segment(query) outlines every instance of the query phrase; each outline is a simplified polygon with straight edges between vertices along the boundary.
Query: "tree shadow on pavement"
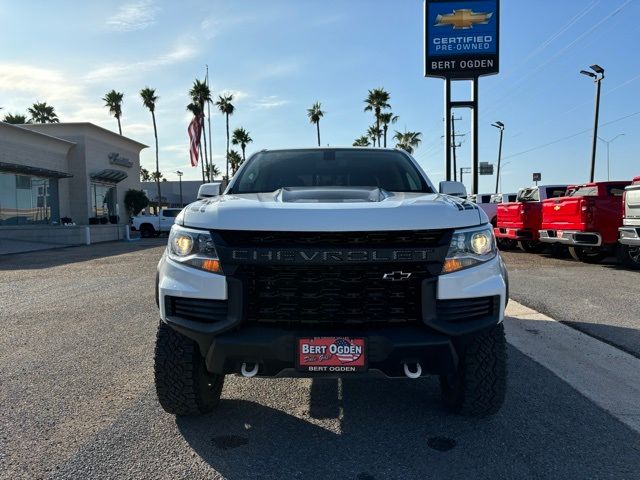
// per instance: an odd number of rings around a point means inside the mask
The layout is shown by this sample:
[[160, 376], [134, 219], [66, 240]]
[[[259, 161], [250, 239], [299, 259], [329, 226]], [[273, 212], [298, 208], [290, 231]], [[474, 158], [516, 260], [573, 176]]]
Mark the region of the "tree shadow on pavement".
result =
[[130, 242], [120, 241], [99, 243], [88, 246], [78, 246], [66, 247], [13, 254], [0, 255], [0, 271], [5, 270], [40, 269], [110, 257], [166, 246], [167, 239], [153, 238]]
[[[389, 478], [591, 478], [601, 476], [624, 477], [640, 465], [640, 440], [634, 432], [610, 417], [555, 376], [510, 347], [511, 364], [517, 363], [519, 367], [511, 369], [507, 404], [497, 416], [486, 419], [469, 419], [446, 413], [440, 406], [437, 380], [432, 378], [417, 381], [401, 380], [348, 379], [313, 381], [308, 411], [295, 415], [246, 400], [223, 400], [215, 413], [202, 418], [176, 418], [177, 428], [195, 452], [217, 472], [229, 479], [262, 478], [346, 478], [366, 480]], [[259, 388], [270, 388], [265, 381]]]

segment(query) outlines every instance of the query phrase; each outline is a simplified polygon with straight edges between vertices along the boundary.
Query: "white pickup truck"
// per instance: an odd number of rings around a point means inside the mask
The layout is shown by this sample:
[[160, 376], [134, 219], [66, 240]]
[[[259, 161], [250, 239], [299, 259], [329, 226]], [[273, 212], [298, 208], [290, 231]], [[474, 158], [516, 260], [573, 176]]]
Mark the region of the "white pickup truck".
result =
[[623, 226], [619, 230], [621, 247], [618, 252], [620, 262], [630, 268], [640, 269], [640, 176], [634, 178], [632, 184], [626, 187], [624, 197], [624, 211]]
[[415, 160], [400, 150], [318, 148], [295, 150], [264, 150], [252, 156], [237, 172], [224, 194], [190, 204], [178, 215], [169, 235], [168, 246], [158, 265], [156, 295], [161, 317], [155, 348], [155, 385], [160, 405], [168, 412], [179, 415], [203, 414], [214, 409], [220, 398], [225, 375], [239, 374], [247, 378], [373, 376], [418, 378], [428, 374], [439, 375], [445, 405], [454, 412], [476, 416], [495, 414], [503, 403], [506, 385], [506, 345], [502, 322], [508, 294], [506, 269], [496, 249], [492, 226], [485, 213], [473, 203], [450, 195], [464, 192], [462, 184], [442, 181], [439, 193]]
[[182, 209], [180, 208], [166, 208], [160, 211], [160, 215], [139, 215], [131, 218], [131, 230], [140, 232], [141, 237], [146, 238], [153, 236], [158, 236], [162, 233], [170, 231], [174, 223], [175, 219]]

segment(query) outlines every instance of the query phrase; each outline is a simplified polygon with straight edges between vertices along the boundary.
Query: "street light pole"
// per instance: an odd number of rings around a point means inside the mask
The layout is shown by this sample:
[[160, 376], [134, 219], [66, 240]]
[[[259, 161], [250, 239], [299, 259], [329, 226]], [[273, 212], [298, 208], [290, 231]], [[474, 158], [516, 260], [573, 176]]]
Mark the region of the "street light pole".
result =
[[606, 144], [607, 152], [607, 178], [608, 182], [610, 179], [610, 144], [620, 137], [625, 135], [626, 134], [622, 133], [616, 136], [610, 140], [608, 141], [600, 137], [597, 138]]
[[180, 171], [176, 171], [177, 176], [178, 174], [179, 179], [179, 183], [180, 201], [180, 206], [181, 208], [184, 206], [183, 199], [182, 186], [181, 179], [183, 174], [184, 173]]
[[496, 182], [495, 193], [497, 194], [499, 190], [500, 173], [501, 163], [501, 159], [503, 140], [503, 134], [505, 126], [502, 122], [498, 121], [491, 125], [500, 130], [499, 150], [498, 155], [497, 171]]
[[594, 128], [592, 147], [592, 153], [590, 175], [590, 182], [594, 182], [595, 174], [595, 168], [597, 145], [600, 101], [601, 91], [601, 82], [605, 77], [603, 68], [596, 64], [593, 64], [590, 68], [594, 73], [584, 70], [583, 69], [580, 73], [594, 79], [594, 82], [596, 86], [595, 109]]

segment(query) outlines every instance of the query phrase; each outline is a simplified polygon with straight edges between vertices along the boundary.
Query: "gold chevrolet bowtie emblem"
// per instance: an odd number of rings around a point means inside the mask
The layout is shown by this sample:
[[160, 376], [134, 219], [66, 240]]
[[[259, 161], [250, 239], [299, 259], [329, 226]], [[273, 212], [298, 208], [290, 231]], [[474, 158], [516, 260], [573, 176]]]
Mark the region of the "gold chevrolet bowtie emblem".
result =
[[560, 205], [556, 205], [554, 208], [555, 211], [557, 211], [561, 209]]
[[471, 29], [475, 25], [488, 24], [493, 14], [485, 12], [476, 13], [469, 9], [460, 9], [458, 10], [454, 10], [452, 14], [438, 15], [437, 17], [435, 26], [451, 26], [455, 29]]

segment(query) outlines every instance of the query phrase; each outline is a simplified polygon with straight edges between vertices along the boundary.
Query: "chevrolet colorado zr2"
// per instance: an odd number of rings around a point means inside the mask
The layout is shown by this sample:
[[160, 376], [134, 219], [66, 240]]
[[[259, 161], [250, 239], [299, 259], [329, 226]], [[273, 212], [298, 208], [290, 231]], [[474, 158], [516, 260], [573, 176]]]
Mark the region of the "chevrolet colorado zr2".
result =
[[[159, 402], [167, 412], [178, 415], [204, 414], [217, 407], [226, 374], [237, 374], [246, 377], [376, 377], [417, 379], [428, 374], [439, 376], [444, 404], [450, 411], [473, 416], [496, 414], [503, 403], [506, 385], [506, 344], [502, 321], [508, 296], [507, 272], [496, 248], [493, 230], [485, 213], [469, 201], [439, 193], [414, 159], [403, 151], [387, 149], [320, 148], [316, 149], [262, 151], [252, 156], [240, 169], [222, 195], [195, 202], [180, 212], [171, 230], [168, 245], [158, 265], [156, 295], [161, 317], [155, 351], [155, 382]], [[455, 187], [454, 182], [442, 182], [441, 191]]]

